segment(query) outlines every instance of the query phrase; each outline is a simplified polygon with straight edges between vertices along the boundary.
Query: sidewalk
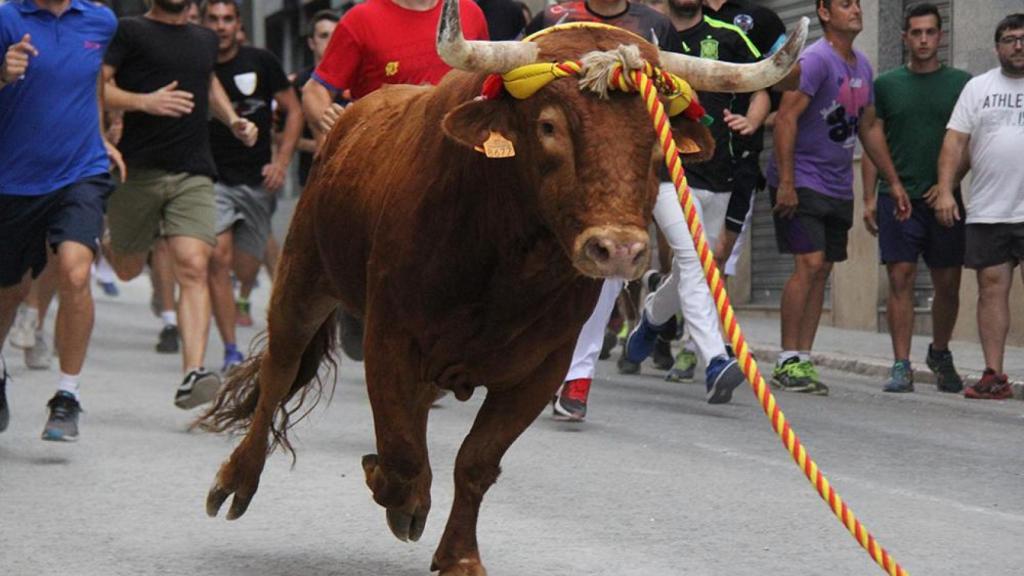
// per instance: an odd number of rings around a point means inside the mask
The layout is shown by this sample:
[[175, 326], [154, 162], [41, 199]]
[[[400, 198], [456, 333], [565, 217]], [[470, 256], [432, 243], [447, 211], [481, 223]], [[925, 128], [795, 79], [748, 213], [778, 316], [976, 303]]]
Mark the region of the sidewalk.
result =
[[[879, 378], [879, 386], [888, 375], [893, 362], [890, 336], [886, 333], [842, 329], [821, 325], [818, 330], [812, 355], [815, 365]], [[739, 310], [737, 314], [740, 326], [754, 353], [765, 367], [770, 366], [780, 350], [780, 327], [777, 319], [754, 317]], [[968, 384], [976, 382], [984, 370], [985, 365], [980, 344], [972, 342], [954, 341], [951, 345], [957, 369]], [[1009, 376], [1017, 399], [1024, 399], [1024, 348], [1006, 347], [1004, 369]], [[934, 384], [935, 378], [925, 364], [925, 358], [930, 339], [927, 335], [915, 335], [912, 345], [911, 358], [914, 369], [914, 381], [918, 384], [925, 383]]]

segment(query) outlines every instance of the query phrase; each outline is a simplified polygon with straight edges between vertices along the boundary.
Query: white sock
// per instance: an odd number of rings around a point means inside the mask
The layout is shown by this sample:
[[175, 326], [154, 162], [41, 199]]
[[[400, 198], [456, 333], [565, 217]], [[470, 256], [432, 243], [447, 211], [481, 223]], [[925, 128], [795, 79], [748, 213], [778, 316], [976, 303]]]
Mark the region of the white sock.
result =
[[793, 358], [797, 358], [801, 355], [796, 351], [791, 351], [785, 350], [780, 353], [777, 362], [777, 366], [781, 366], [787, 361]]
[[165, 310], [160, 313], [160, 315], [165, 327], [168, 326], [177, 326], [177, 315], [176, 311], [172, 310]]
[[799, 353], [800, 361], [803, 362], [810, 362], [811, 360], [811, 352], [809, 351], [800, 351]]
[[80, 399], [79, 392], [79, 383], [78, 381], [79, 375], [69, 375], [62, 372], [60, 374], [58, 385], [58, 391], [66, 392], [73, 395], [77, 402]]
[[27, 321], [31, 322], [37, 327], [41, 325], [41, 323], [39, 320], [39, 309], [29, 306], [25, 306], [25, 313]]

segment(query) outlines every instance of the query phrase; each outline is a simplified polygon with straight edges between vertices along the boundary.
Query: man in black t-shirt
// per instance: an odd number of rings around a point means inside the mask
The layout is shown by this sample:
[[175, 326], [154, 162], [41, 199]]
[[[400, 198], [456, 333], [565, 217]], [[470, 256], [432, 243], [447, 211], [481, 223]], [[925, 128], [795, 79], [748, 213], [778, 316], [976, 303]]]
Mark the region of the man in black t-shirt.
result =
[[490, 40], [494, 41], [515, 40], [523, 30], [526, 24], [524, 12], [518, 3], [513, 0], [476, 0], [477, 4], [485, 14]]
[[[235, 338], [236, 307], [231, 278], [232, 270], [240, 283], [239, 318], [249, 315], [248, 297], [257, 277], [271, 230], [271, 218], [276, 206], [276, 194], [282, 186], [304, 123], [298, 99], [278, 60], [269, 51], [240, 44], [238, 33], [241, 27], [238, 5], [232, 0], [208, 0], [203, 6], [201, 15], [204, 26], [214, 31], [218, 39], [218, 52], [215, 73], [226, 92], [236, 113], [254, 123], [259, 128], [259, 137], [253, 148], [248, 148], [234, 138], [226, 126], [215, 121], [209, 122], [210, 140], [219, 177], [215, 187], [217, 211], [217, 242], [210, 265], [209, 282], [214, 317], [225, 347], [223, 371], [243, 361]], [[272, 108], [275, 103], [286, 119], [283, 133], [276, 149], [271, 148]]]
[[[308, 82], [316, 68], [322, 60], [328, 44], [340, 18], [337, 12], [329, 10], [321, 10], [315, 14], [311, 20], [307, 43], [314, 57], [314, 61], [312, 65], [298, 72], [293, 81], [293, 86], [301, 99], [303, 86]], [[314, 155], [317, 150], [317, 143], [311, 130], [307, 125], [303, 127], [302, 136], [298, 143], [299, 155], [299, 177], [300, 185], [305, 186], [313, 161]], [[335, 103], [345, 107], [349, 102], [340, 92], [335, 98]]]
[[155, 0], [145, 16], [123, 18], [104, 59], [105, 101], [109, 108], [125, 110], [123, 136], [119, 146], [127, 167], [127, 179], [111, 196], [108, 207], [109, 238], [104, 240], [104, 249], [113, 268], [124, 281], [141, 274], [149, 252], [158, 236], [167, 238], [180, 291], [179, 316], [185, 377], [176, 391], [175, 405], [186, 410], [212, 400], [221, 383], [218, 376], [203, 367], [210, 319], [210, 297], [206, 280], [209, 260], [216, 242], [213, 179], [216, 174], [209, 142], [208, 112], [229, 127], [233, 136], [251, 147], [257, 139], [257, 126], [236, 114], [213, 71], [217, 56], [217, 38], [211, 31], [186, 23], [188, 0]]

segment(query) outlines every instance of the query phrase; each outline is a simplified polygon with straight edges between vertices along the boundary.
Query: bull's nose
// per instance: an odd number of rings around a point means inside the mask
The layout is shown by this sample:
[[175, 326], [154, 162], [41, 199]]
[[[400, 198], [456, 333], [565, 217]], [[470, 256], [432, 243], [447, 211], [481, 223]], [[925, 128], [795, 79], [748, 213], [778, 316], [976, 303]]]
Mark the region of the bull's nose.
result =
[[618, 277], [632, 279], [639, 277], [646, 267], [649, 259], [648, 235], [640, 229], [620, 228], [592, 228], [584, 232], [578, 242], [577, 267], [587, 275], [598, 277]]

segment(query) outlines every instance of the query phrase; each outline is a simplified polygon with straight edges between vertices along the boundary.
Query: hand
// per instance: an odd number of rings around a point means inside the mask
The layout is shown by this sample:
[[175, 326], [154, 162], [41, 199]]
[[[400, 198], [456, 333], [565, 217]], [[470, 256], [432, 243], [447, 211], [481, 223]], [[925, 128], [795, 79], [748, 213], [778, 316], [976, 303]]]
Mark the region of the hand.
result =
[[194, 108], [193, 93], [177, 89], [178, 81], [173, 81], [167, 85], [153, 92], [143, 95], [141, 109], [145, 113], [157, 116], [180, 117], [190, 114]]
[[865, 227], [869, 233], [874, 236], [878, 236], [877, 213], [877, 196], [872, 195], [872, 196], [864, 198], [864, 212], [863, 219]]
[[751, 135], [759, 128], [752, 124], [746, 116], [731, 113], [728, 109], [725, 109], [723, 113], [723, 119], [730, 129], [739, 134], [745, 136]]
[[958, 205], [952, 193], [942, 189], [937, 185], [931, 188], [925, 195], [926, 202], [931, 206], [935, 213], [936, 218], [942, 226], [952, 227], [961, 217]]
[[230, 127], [233, 135], [247, 147], [251, 147], [255, 145], [258, 137], [258, 127], [250, 121], [243, 118], [238, 118], [231, 122]]
[[773, 212], [782, 218], [791, 218], [796, 215], [799, 202], [795, 187], [791, 185], [780, 185], [776, 192], [776, 200]]
[[276, 193], [282, 186], [284, 182], [286, 174], [285, 168], [275, 163], [271, 162], [263, 166], [261, 173], [263, 177], [263, 187], [269, 192]]
[[127, 170], [121, 154], [114, 144], [104, 139], [103, 143], [106, 149], [107, 154], [113, 169], [119, 173], [120, 182], [124, 183], [126, 180]]
[[894, 213], [897, 220], [901, 222], [909, 219], [912, 212], [912, 204], [906, 191], [900, 183], [891, 187], [890, 194], [896, 206]]
[[336, 103], [332, 103], [323, 113], [318, 123], [318, 127], [321, 133], [325, 135], [329, 133], [345, 108]]
[[29, 63], [29, 56], [38, 56], [38, 51], [31, 43], [31, 39], [30, 34], [25, 34], [19, 42], [10, 46], [6, 52], [2, 68], [0, 71], [0, 81], [4, 84], [9, 84], [15, 82], [23, 77], [27, 70]]

